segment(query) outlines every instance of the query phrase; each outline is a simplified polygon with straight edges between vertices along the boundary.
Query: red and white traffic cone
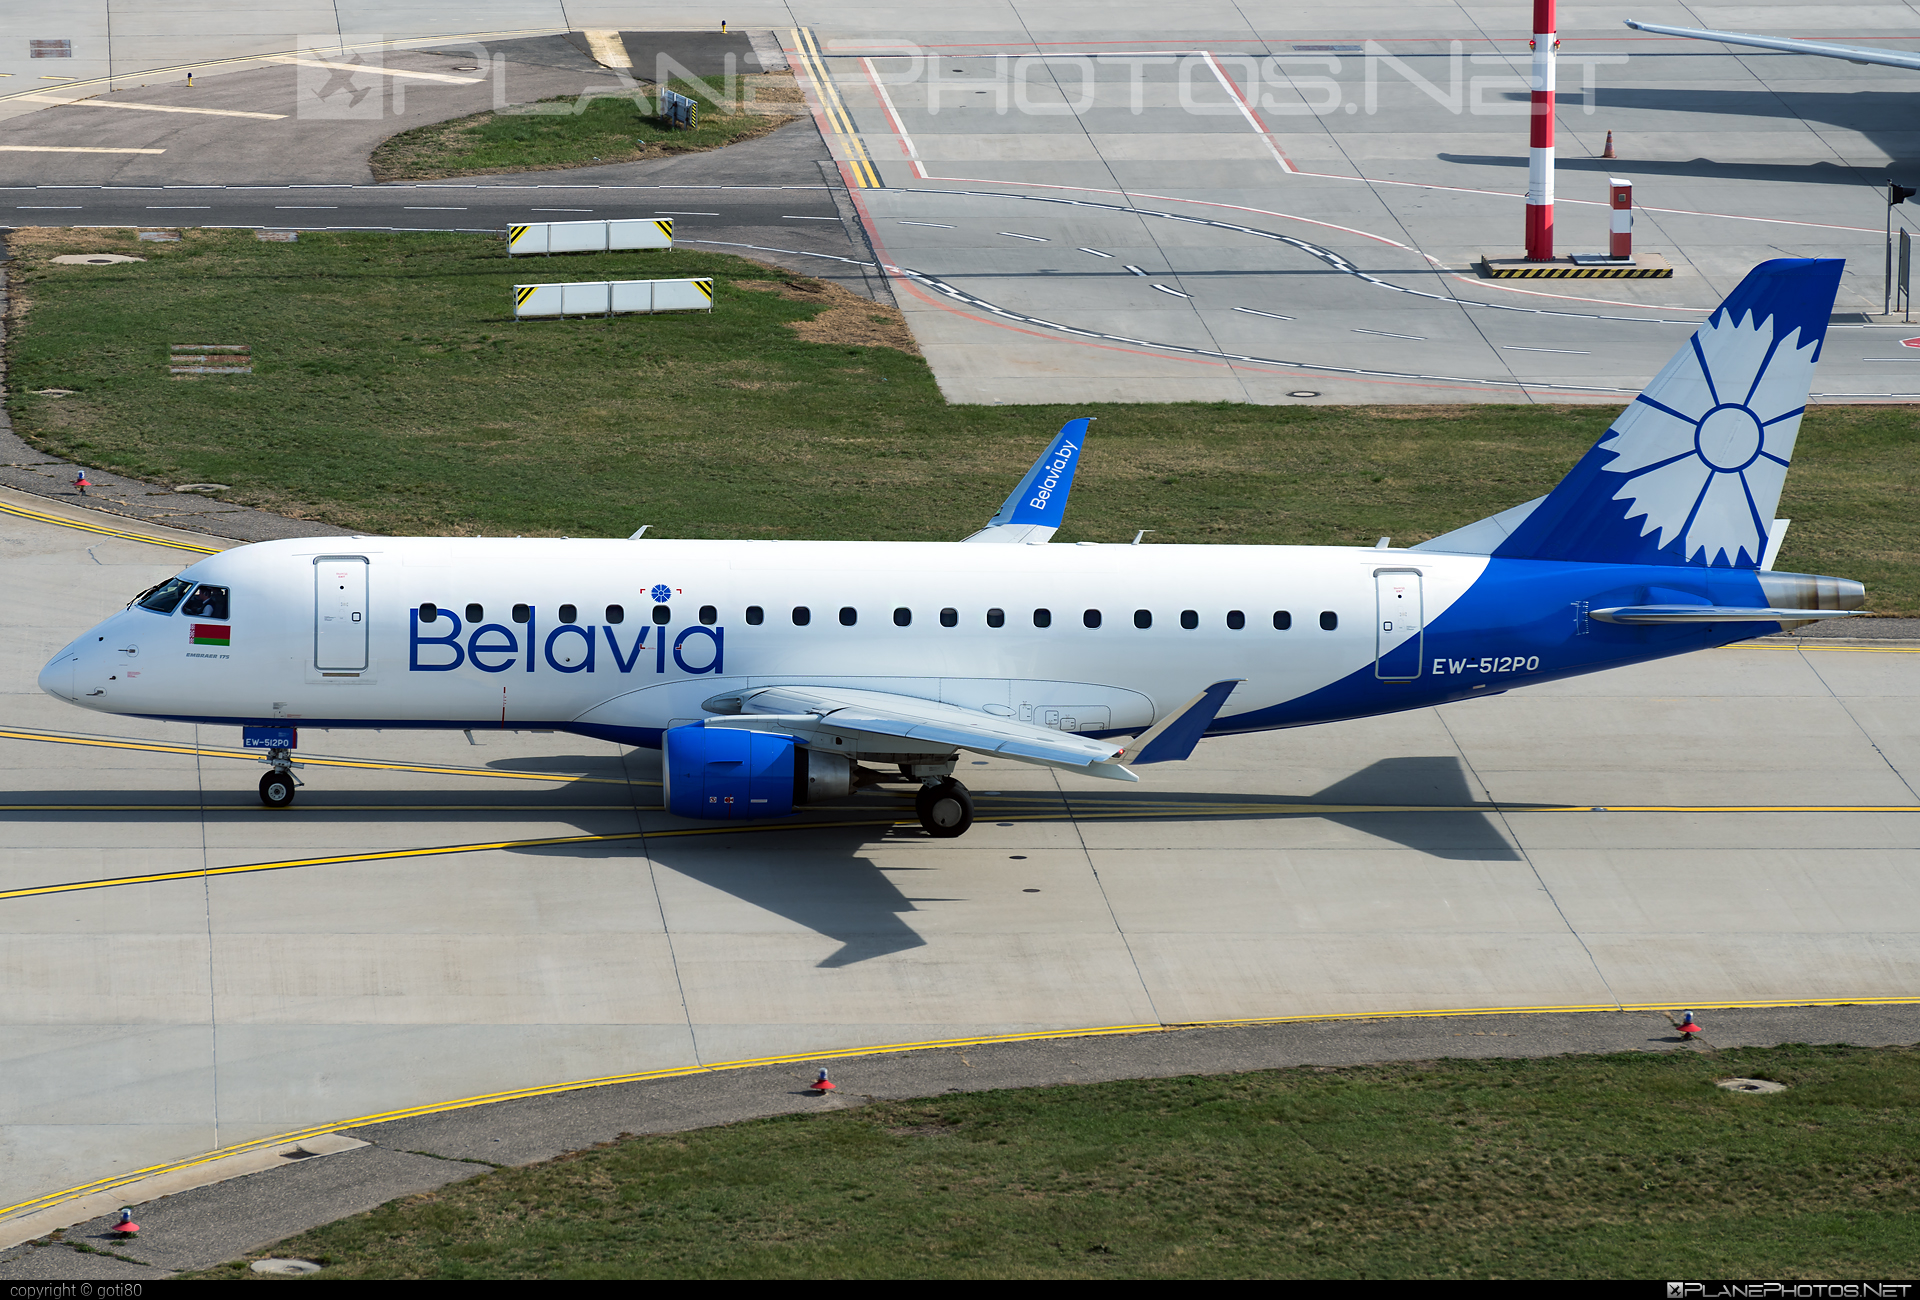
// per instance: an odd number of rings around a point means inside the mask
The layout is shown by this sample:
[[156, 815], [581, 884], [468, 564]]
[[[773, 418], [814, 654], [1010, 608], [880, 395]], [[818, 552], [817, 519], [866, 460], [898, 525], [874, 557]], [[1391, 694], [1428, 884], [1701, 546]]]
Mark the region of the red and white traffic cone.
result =
[[1679, 1031], [1685, 1041], [1691, 1041], [1703, 1032], [1702, 1028], [1696, 1021], [1694, 1015], [1691, 1011], [1683, 1012], [1683, 1018], [1678, 1027]]
[[1604, 159], [1616, 159], [1615, 147], [1613, 140], [1613, 133], [1609, 130], [1606, 137], [1605, 147], [1601, 156]]
[[812, 1090], [821, 1093], [835, 1091], [835, 1084], [830, 1080], [828, 1072], [824, 1067], [818, 1071], [818, 1076]]

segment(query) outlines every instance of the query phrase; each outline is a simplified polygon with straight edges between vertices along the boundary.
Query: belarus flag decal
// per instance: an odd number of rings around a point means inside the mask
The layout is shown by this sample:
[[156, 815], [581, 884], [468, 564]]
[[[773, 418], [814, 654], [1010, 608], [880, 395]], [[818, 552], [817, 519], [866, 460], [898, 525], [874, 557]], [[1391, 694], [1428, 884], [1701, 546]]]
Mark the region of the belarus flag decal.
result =
[[196, 623], [190, 626], [190, 644], [210, 646], [230, 646], [230, 627], [226, 625], [200, 624]]

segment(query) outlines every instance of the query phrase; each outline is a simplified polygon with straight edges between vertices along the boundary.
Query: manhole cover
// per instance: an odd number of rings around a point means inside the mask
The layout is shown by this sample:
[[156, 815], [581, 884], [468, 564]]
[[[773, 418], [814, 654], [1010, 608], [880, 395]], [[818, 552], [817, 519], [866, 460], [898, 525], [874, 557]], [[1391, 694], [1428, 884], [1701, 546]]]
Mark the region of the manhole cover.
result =
[[270, 1258], [255, 1261], [249, 1266], [252, 1272], [266, 1274], [295, 1275], [316, 1273], [321, 1270], [321, 1266], [306, 1260]]
[[1751, 1078], [1732, 1078], [1717, 1082], [1717, 1086], [1728, 1091], [1747, 1093], [1772, 1093], [1786, 1090], [1786, 1085], [1774, 1081]]
[[144, 262], [144, 258], [126, 255], [108, 254], [87, 254], [85, 255], [62, 255], [51, 259], [55, 264], [72, 265], [107, 265], [123, 263]]
[[1288, 393], [1288, 396], [1296, 398], [1310, 398], [1319, 396], [1320, 392], [1313, 390], [1295, 390]]
[[229, 485], [214, 483], [195, 483], [179, 485], [173, 490], [177, 493], [197, 493], [214, 492], [231, 490]]

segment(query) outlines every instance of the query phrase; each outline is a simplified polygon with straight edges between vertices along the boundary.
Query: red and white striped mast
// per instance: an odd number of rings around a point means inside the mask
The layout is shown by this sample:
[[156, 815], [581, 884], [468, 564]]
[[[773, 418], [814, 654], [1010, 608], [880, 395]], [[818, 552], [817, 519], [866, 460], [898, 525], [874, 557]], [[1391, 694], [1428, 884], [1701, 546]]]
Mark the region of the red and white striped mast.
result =
[[1533, 15], [1529, 178], [1526, 206], [1525, 248], [1527, 261], [1550, 261], [1553, 257], [1553, 201], [1555, 86], [1556, 0], [1534, 0]]

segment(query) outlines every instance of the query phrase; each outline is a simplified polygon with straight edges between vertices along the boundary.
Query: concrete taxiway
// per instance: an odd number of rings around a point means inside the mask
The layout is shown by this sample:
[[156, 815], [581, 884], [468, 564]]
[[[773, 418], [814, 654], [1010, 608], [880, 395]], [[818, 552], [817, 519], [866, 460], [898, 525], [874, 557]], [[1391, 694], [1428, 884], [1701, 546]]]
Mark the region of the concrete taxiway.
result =
[[[1189, 763], [1121, 793], [1020, 767], [971, 765], [982, 819], [964, 840], [931, 842], [888, 795], [745, 831], [677, 822], [659, 810], [655, 756], [555, 735], [307, 732], [307, 788], [289, 811], [264, 811], [231, 733], [86, 715], [36, 692], [36, 670], [67, 638], [219, 540], [0, 495], [0, 581], [14, 634], [0, 650], [0, 979], [0, 1213], [18, 1217], [68, 1189], [207, 1151], [485, 1093], [878, 1046], [1109, 1027], [1487, 1008], [1604, 1008], [1911, 999], [1919, 987], [1920, 643], [1805, 640], [1743, 646], [1433, 711], [1210, 743]], [[760, 4], [731, 18], [783, 34], [816, 111], [805, 166], [830, 152], [842, 187], [729, 192], [724, 155], [567, 176], [541, 192], [525, 177], [473, 181], [485, 225], [520, 205], [685, 212], [681, 233], [836, 265], [882, 262], [948, 394], [957, 400], [1624, 400], [1752, 262], [1784, 254], [1849, 255], [1846, 310], [1819, 372], [1829, 398], [1902, 395], [1900, 331], [1878, 324], [1879, 170], [1913, 153], [1875, 114], [1908, 92], [1905, 73], [1628, 42], [1599, 16], [1568, 41], [1630, 62], [1593, 65], [1627, 158], [1599, 169], [1638, 181], [1645, 243], [1682, 269], [1666, 284], [1511, 290], [1464, 280], [1464, 258], [1519, 228], [1518, 119], [1448, 110], [1378, 58], [1368, 107], [1367, 39], [1442, 88], [1458, 38], [1466, 76], [1511, 76], [1527, 9], [1479, 15], [1438, 3], [1335, 10], [1152, 9], [1126, 5], [812, 11]], [[465, 225], [468, 218], [403, 216], [419, 193], [330, 174], [324, 200], [289, 197], [290, 178], [219, 170], [269, 156], [244, 138], [286, 120], [202, 115], [177, 147], [132, 124], [166, 113], [54, 106], [0, 122], [0, 161], [58, 157], [59, 177], [15, 169], [7, 196], [37, 224], [204, 224], [187, 207], [247, 225]], [[671, 26], [659, 8], [320, 5], [215, 21], [204, 7], [114, 28], [112, 52], [84, 64], [105, 2], [71, 8], [74, 79], [239, 59], [201, 78], [224, 113], [274, 113], [286, 70], [258, 62], [309, 30], [542, 40], [561, 28]], [[1251, 122], [1227, 98], [1275, 58], [1333, 81], [1339, 112], [1282, 112], [1330, 91], [1263, 84]], [[1094, 60], [1089, 114], [1032, 113], [1080, 94], [1045, 61], [1011, 66], [1031, 51], [1169, 56], [1134, 65]], [[938, 53], [960, 107], [906, 76], [902, 43]], [[427, 78], [402, 119], [336, 128], [346, 137], [417, 124], [433, 96], [481, 92]], [[1589, 148], [1607, 123], [1565, 107], [1564, 136]], [[177, 148], [167, 155], [29, 154], [28, 148]], [[1832, 37], [1889, 44], [1871, 16]], [[106, 91], [179, 107], [157, 84]], [[698, 205], [662, 197], [670, 183], [707, 186]], [[1785, 31], [1811, 7], [1766, 10]], [[398, 65], [456, 75], [416, 51]], [[1647, 21], [1712, 21], [1652, 7]]]

